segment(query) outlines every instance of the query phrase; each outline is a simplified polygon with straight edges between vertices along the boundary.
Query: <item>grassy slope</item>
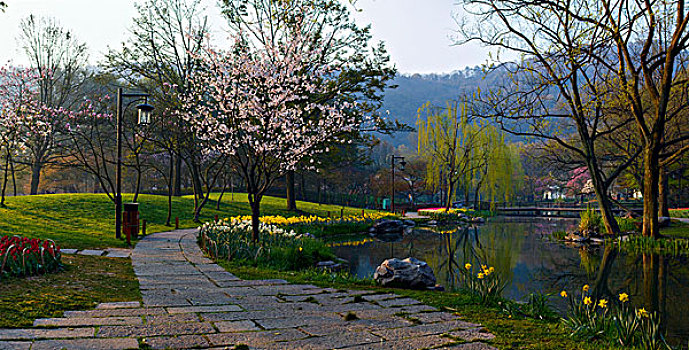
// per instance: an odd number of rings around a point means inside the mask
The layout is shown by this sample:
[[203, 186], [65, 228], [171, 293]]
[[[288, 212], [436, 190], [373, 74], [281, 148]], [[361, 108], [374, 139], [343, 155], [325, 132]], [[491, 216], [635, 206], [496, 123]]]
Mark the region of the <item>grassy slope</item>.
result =
[[135, 276], [129, 259], [107, 258], [75, 255], [62, 257], [66, 270], [57, 273], [26, 278], [16, 278], [0, 281], [0, 328], [7, 327], [22, 327], [31, 326], [35, 318], [62, 317], [63, 311], [92, 309], [97, 303], [103, 302], [126, 301], [141, 301], [138, 281]]
[[[59, 194], [57, 195], [45, 195], [14, 197], [7, 198], [7, 208], [0, 208], [0, 234], [17, 235], [55, 240], [62, 248], [88, 248], [125, 247], [125, 242], [114, 239], [114, 204], [103, 194]], [[147, 233], [167, 231], [172, 227], [164, 226], [167, 213], [167, 196], [139, 195], [141, 218], [148, 220]], [[201, 220], [210, 220], [217, 214], [220, 218], [240, 215], [249, 215], [250, 211], [246, 194], [235, 194], [232, 202], [230, 194], [225, 194], [219, 210], [215, 210], [217, 195], [213, 195], [203, 210]], [[192, 221], [193, 200], [191, 196], [173, 198], [173, 226], [175, 216], [180, 217], [180, 227], [189, 228], [199, 226]], [[265, 197], [262, 202], [262, 214], [290, 216], [299, 214], [285, 210], [286, 203], [284, 198]], [[323, 205], [306, 202], [298, 202], [298, 207], [303, 213], [327, 216], [329, 210], [332, 215], [340, 215], [341, 206]], [[345, 208], [344, 215], [360, 214], [362, 209]], [[133, 196], [125, 194], [124, 201], [130, 201]]]

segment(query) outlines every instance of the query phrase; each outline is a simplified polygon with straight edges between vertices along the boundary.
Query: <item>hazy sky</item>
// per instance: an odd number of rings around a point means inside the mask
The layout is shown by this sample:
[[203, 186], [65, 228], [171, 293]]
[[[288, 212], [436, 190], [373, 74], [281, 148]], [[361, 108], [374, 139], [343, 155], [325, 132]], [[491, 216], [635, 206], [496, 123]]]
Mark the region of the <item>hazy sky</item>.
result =
[[[355, 14], [356, 21], [361, 24], [371, 23], [374, 39], [386, 43], [393, 62], [401, 73], [416, 73], [447, 72], [481, 64], [486, 60], [486, 51], [476, 46], [452, 46], [451, 36], [456, 28], [452, 15], [461, 9], [455, 4], [456, 0], [359, 0], [356, 5], [362, 11]], [[96, 64], [108, 47], [117, 47], [128, 37], [127, 30], [131, 25], [135, 11], [132, 0], [9, 0], [6, 12], [0, 14], [0, 62], [3, 66], [9, 59], [18, 64], [26, 63], [25, 55], [21, 51], [16, 39], [19, 33], [19, 22], [30, 14], [55, 17], [64, 28], [70, 29], [79, 40], [87, 44], [91, 53], [91, 62]], [[215, 0], [205, 0], [214, 29], [214, 37], [226, 37], [223, 21], [215, 4]]]

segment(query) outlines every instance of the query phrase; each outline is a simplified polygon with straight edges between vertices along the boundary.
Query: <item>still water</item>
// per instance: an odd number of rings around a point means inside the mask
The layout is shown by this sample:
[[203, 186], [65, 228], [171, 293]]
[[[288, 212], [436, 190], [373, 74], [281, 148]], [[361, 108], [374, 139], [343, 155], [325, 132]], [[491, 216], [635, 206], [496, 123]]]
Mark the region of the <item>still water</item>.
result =
[[565, 301], [558, 296], [561, 290], [578, 291], [585, 284], [591, 285], [609, 298], [616, 298], [619, 293], [628, 293], [632, 304], [636, 307], [659, 311], [667, 327], [669, 338], [674, 342], [680, 341], [685, 344], [689, 339], [689, 256], [666, 256], [655, 254], [625, 254], [600, 246], [570, 246], [550, 240], [550, 233], [559, 230], [570, 230], [577, 224], [577, 220], [561, 219], [519, 219], [493, 218], [485, 225], [469, 228], [447, 227], [414, 229], [399, 240], [390, 242], [373, 239], [334, 245], [335, 254], [350, 261], [351, 272], [360, 277], [370, 277], [381, 262], [389, 257], [404, 258], [411, 256], [427, 262], [434, 270], [438, 283], [448, 288], [459, 287], [456, 270], [463, 267], [465, 263], [486, 264], [493, 267], [510, 281], [503, 295], [514, 300], [525, 300], [530, 293], [554, 294], [550, 299], [553, 306], [561, 312], [565, 309]]

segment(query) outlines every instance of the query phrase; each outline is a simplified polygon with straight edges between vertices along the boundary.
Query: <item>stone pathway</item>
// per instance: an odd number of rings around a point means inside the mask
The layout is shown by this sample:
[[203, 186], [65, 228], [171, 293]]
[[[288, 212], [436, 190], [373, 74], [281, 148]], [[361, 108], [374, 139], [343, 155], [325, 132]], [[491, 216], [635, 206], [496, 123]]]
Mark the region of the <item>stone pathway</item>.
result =
[[422, 304], [415, 300], [391, 294], [374, 294], [366, 291], [340, 290], [300, 284], [290, 284], [283, 280], [241, 280], [206, 258], [196, 244], [195, 229], [149, 235], [138, 243], [131, 256], [134, 269], [139, 279], [144, 302], [102, 303], [93, 311], [66, 311], [63, 318], [38, 319], [30, 329], [0, 329], [0, 349], [56, 349], [205, 348], [229, 349], [242, 344], [257, 349], [418, 349], [426, 348], [481, 349], [495, 349], [481, 341], [490, 340], [494, 336], [481, 330], [481, 326], [463, 321], [456, 316]]
[[127, 258], [131, 257], [133, 249], [113, 248], [109, 248], [107, 249], [86, 249], [82, 250], [74, 249], [62, 249], [59, 251], [63, 254], [72, 255], [78, 254], [76, 255], [98, 256], [102, 256], [118, 258]]

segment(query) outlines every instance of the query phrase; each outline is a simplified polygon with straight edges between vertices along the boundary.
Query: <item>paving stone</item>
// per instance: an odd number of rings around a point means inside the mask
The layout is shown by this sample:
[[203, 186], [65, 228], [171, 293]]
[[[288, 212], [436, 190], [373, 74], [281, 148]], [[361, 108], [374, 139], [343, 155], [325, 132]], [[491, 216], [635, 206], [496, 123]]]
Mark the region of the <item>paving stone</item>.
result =
[[117, 339], [84, 339], [62, 340], [47, 340], [35, 342], [32, 347], [33, 350], [41, 350], [66, 349], [85, 350], [98, 349], [109, 350], [132, 349], [138, 349], [139, 347], [138, 341], [134, 338], [119, 338]]
[[146, 306], [153, 307], [179, 307], [191, 305], [191, 303], [184, 296], [174, 295], [143, 295], [142, 298]]
[[219, 289], [222, 291], [231, 296], [253, 296], [256, 294], [256, 290], [254, 288], [250, 287], [234, 287], [230, 288], [225, 288]]
[[93, 336], [95, 332], [95, 328], [53, 328], [51, 329], [0, 329], [0, 340], [29, 340], [38, 339], [61, 338], [69, 338], [88, 337]]
[[450, 321], [407, 327], [391, 329], [373, 330], [372, 332], [388, 340], [393, 340], [430, 335], [447, 333], [459, 329], [476, 328], [478, 325], [462, 321], [457, 320], [453, 321]]
[[459, 316], [450, 313], [444, 312], [429, 312], [427, 313], [414, 313], [408, 314], [408, 317], [416, 319], [423, 323], [431, 323], [443, 321], [455, 320], [460, 319]]
[[132, 250], [130, 249], [123, 249], [111, 248], [106, 250], [106, 255], [107, 257], [116, 258], [128, 258], [132, 255]]
[[341, 347], [345, 347], [368, 343], [379, 342], [383, 340], [379, 337], [367, 332], [348, 332], [350, 333], [336, 334], [320, 337], [316, 337], [293, 341], [291, 341], [285, 345], [293, 349], [332, 349]]
[[136, 309], [124, 309], [102, 310], [76, 311], [68, 311], [64, 313], [64, 317], [71, 318], [80, 318], [109, 317], [118, 317], [135, 316], [154, 315], [167, 314], [166, 310], [162, 308], [140, 308]]
[[31, 342], [14, 342], [0, 341], [0, 350], [29, 350], [32, 344]]
[[117, 302], [101, 303], [96, 306], [96, 309], [121, 309], [134, 308], [138, 308], [141, 306], [140, 302], [136, 301], [132, 301], [134, 302]]
[[218, 286], [222, 288], [241, 287], [264, 286], [268, 286], [283, 285], [288, 283], [284, 280], [275, 279], [277, 280], [248, 280], [226, 281], [217, 281]]
[[103, 250], [94, 250], [86, 249], [78, 252], [77, 254], [81, 255], [92, 256], [101, 256], [105, 254], [105, 251]]
[[308, 335], [296, 329], [284, 329], [286, 330], [272, 331], [246, 332], [242, 333], [224, 333], [210, 334], [206, 337], [210, 342], [212, 346], [220, 346], [240, 344], [246, 344], [252, 346], [280, 341], [290, 341], [290, 343], [295, 340], [306, 338]]
[[414, 299], [408, 298], [397, 298], [399, 299], [381, 300], [377, 301], [377, 304], [383, 307], [405, 306], [410, 305], [420, 304], [420, 302]]
[[145, 322], [147, 324], [161, 324], [172, 323], [193, 322], [197, 322], [201, 321], [198, 315], [193, 313], [182, 313], [184, 314], [166, 315], [157, 315], [147, 316]]
[[145, 339], [144, 343], [154, 349], [178, 349], [201, 348], [205, 348], [209, 346], [208, 341], [202, 335], [183, 335], [179, 336], [150, 337], [146, 338]]
[[345, 348], [350, 350], [388, 350], [392, 349], [397, 350], [410, 350], [434, 348], [452, 343], [452, 339], [447, 338], [435, 335], [430, 336], [418, 337], [403, 340], [391, 341], [383, 341], [350, 347]]
[[472, 343], [460, 344], [452, 348], [452, 349], [461, 350], [498, 350], [498, 348], [491, 346], [487, 344], [478, 342], [477, 342]]
[[61, 254], [73, 255], [77, 253], [79, 251], [76, 249], [60, 249]]
[[374, 294], [372, 295], [364, 295], [363, 298], [364, 299], [368, 301], [377, 301], [398, 298], [398, 296], [394, 294]]
[[115, 325], [139, 325], [143, 323], [141, 317], [107, 317], [105, 318], [47, 318], [35, 320], [33, 326], [36, 327], [77, 327], [92, 326]]
[[105, 326], [101, 327], [98, 333], [98, 337], [145, 337], [167, 335], [200, 334], [214, 333], [215, 329], [208, 323], [197, 322], [193, 323], [188, 323], [163, 324], [153, 325], [129, 326]]
[[179, 307], [173, 307], [167, 309], [170, 314], [189, 313], [209, 313], [224, 312], [228, 312], [243, 311], [238, 305], [218, 305], [216, 306], [201, 306]]
[[255, 323], [249, 320], [242, 320], [240, 321], [220, 321], [214, 323], [219, 332], [224, 333], [252, 331], [261, 330]]
[[452, 337], [460, 339], [467, 342], [483, 341], [492, 340], [496, 337], [492, 334], [487, 332], [482, 332], [481, 328], [474, 328], [458, 331], [450, 332], [448, 335]]

